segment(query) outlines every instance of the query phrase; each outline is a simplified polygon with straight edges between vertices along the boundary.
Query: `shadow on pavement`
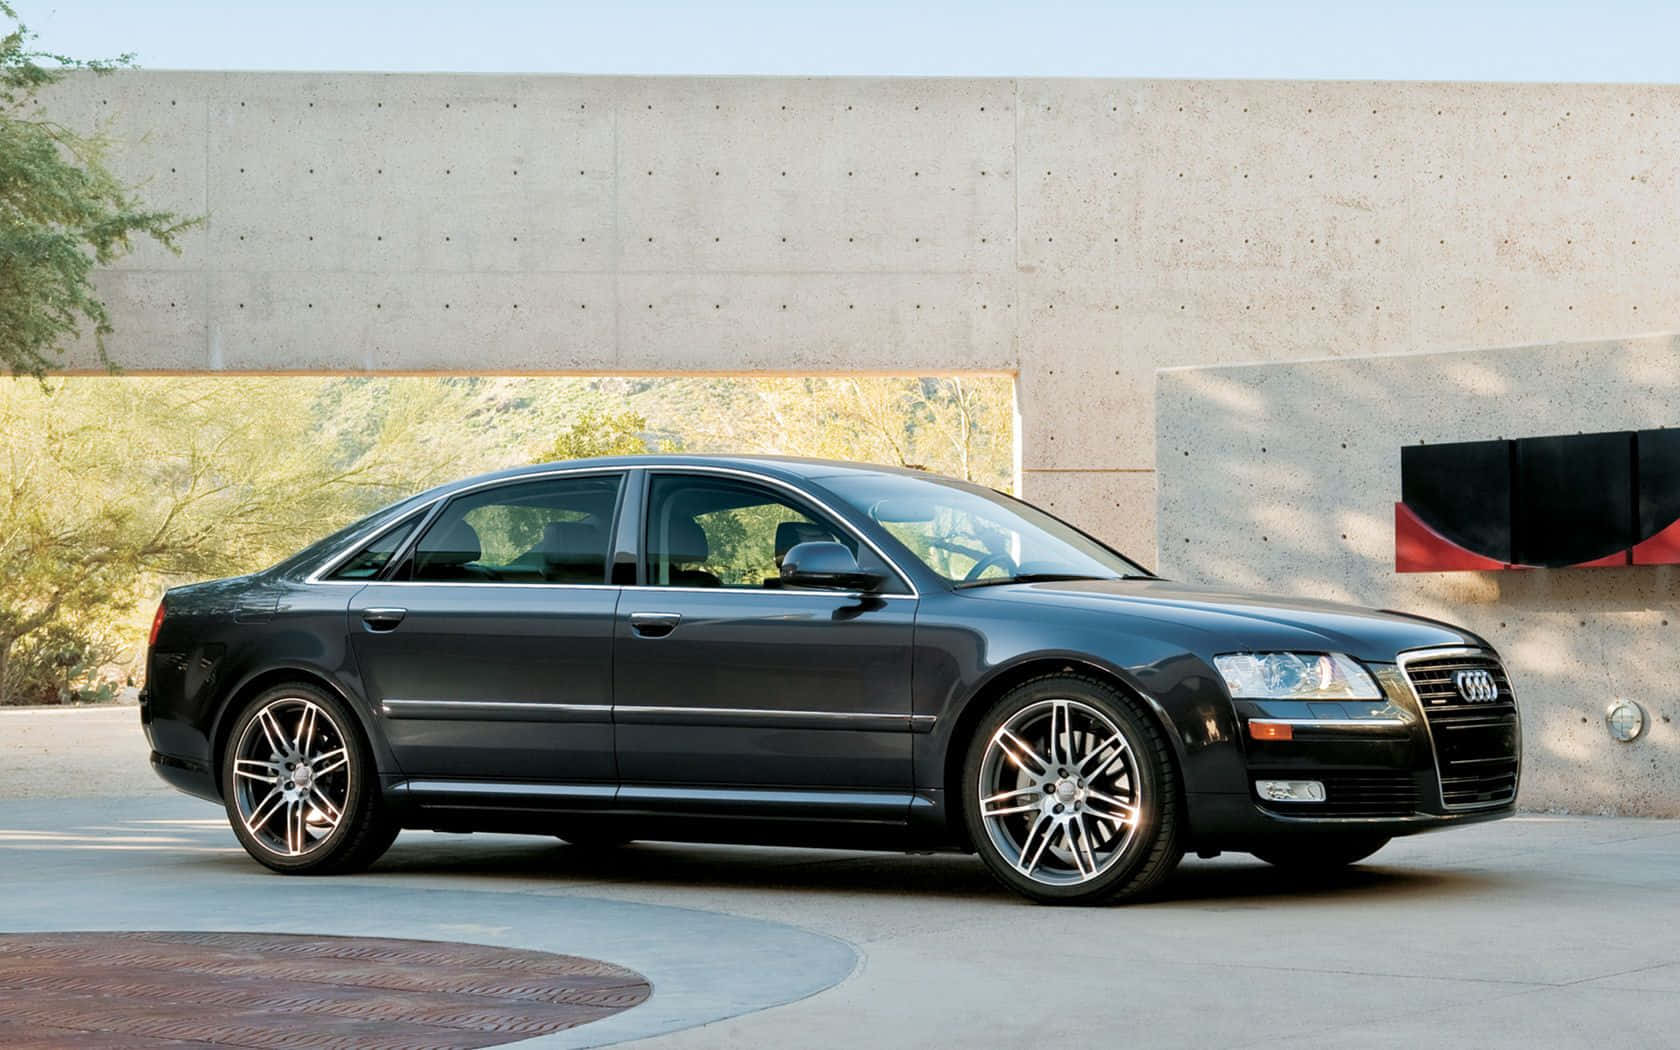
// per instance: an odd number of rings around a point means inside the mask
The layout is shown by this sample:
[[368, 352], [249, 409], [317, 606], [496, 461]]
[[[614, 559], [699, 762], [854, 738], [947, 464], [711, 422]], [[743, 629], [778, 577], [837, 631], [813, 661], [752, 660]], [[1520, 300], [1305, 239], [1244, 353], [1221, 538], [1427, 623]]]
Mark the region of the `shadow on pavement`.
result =
[[[585, 847], [533, 838], [527, 842], [506, 837], [436, 836], [410, 832], [370, 873], [373, 878], [415, 875], [505, 880], [539, 880], [575, 885], [686, 887], [757, 892], [874, 894], [1015, 903], [1019, 899], [992, 879], [977, 857], [959, 854], [915, 855], [673, 843], [638, 843], [615, 848]], [[1489, 872], [1369, 864], [1316, 876], [1281, 871], [1244, 854], [1228, 854], [1215, 861], [1186, 860], [1148, 906], [1227, 904], [1233, 908], [1330, 898], [1392, 902], [1399, 899], [1474, 895], [1512, 888], [1509, 877]]]

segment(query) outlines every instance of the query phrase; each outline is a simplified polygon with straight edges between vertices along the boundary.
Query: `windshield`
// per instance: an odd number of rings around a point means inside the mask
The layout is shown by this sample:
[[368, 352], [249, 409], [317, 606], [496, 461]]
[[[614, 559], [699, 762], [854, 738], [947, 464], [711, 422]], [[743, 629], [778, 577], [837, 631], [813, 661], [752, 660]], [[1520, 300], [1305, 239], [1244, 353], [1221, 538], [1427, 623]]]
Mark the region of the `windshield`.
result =
[[1021, 501], [982, 488], [954, 482], [895, 475], [848, 475], [821, 480], [834, 494], [877, 523], [930, 570], [962, 587], [1043, 579], [1148, 577], [1147, 571], [1067, 525]]

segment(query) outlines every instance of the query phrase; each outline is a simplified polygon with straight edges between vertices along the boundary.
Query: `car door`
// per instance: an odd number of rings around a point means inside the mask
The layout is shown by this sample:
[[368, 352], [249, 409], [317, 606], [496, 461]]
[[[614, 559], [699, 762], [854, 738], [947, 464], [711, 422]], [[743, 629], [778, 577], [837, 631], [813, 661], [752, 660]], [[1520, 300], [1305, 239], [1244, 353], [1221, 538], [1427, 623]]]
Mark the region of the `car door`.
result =
[[[626, 587], [618, 616], [614, 652], [614, 698], [622, 808], [759, 811], [765, 806], [808, 807], [850, 817], [901, 817], [911, 779], [910, 655], [916, 603], [913, 591], [876, 551], [801, 494], [768, 481], [699, 470], [650, 471], [643, 495], [639, 586]], [[836, 538], [854, 549], [862, 564], [887, 575], [881, 595], [779, 588], [779, 559], [795, 542]]]
[[608, 584], [606, 566], [623, 479], [622, 473], [586, 473], [504, 482], [455, 495], [431, 520], [389, 577], [358, 591], [349, 607], [349, 636], [368, 699], [383, 716], [392, 754], [409, 777], [577, 784], [579, 793], [609, 802], [616, 779], [611, 716], [612, 633], [619, 589]]

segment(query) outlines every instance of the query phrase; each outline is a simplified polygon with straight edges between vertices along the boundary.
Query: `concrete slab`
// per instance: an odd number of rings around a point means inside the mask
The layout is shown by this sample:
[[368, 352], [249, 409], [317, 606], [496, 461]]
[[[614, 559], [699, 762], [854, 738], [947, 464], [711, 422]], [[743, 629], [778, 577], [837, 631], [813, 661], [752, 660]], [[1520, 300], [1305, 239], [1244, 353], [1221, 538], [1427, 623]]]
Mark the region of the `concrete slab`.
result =
[[[1526, 815], [1500, 823], [1395, 841], [1359, 870], [1313, 880], [1282, 874], [1243, 855], [1187, 861], [1158, 902], [1128, 907], [1064, 910], [1029, 906], [996, 886], [975, 858], [661, 844], [593, 852], [538, 838], [407, 833], [369, 874], [336, 879], [290, 879], [266, 873], [242, 854], [216, 808], [135, 782], [132, 708], [0, 713], [0, 881], [0, 929], [216, 929], [436, 938], [590, 955], [637, 969], [654, 981], [650, 1003], [539, 1046], [587, 1045], [632, 1039], [648, 1050], [766, 1046], [871, 1045], [893, 1047], [1121, 1042], [1145, 1047], [1284, 1046], [1672, 1047], [1680, 1011], [1680, 821]], [[123, 798], [17, 798], [20, 783], [43, 792], [59, 781], [78, 788], [103, 782]]]
[[[436, 861], [429, 835], [404, 836], [385, 867], [367, 875], [327, 880], [276, 877], [249, 862], [213, 806], [195, 800], [167, 797], [139, 799], [67, 799], [0, 802], [0, 877], [12, 890], [0, 904], [0, 930], [105, 930], [232, 931], [409, 937], [551, 951], [565, 943], [577, 954], [619, 962], [649, 977], [655, 992], [646, 1004], [590, 1025], [521, 1043], [535, 1048], [588, 1047], [661, 1033], [797, 1000], [846, 979], [858, 963], [857, 951], [839, 939], [765, 920], [552, 890], [535, 871], [578, 851], [555, 840], [491, 838], [483, 843], [487, 860], [511, 848], [526, 866], [524, 878], [479, 880], [476, 888], [430, 884], [411, 870]], [[443, 843], [455, 860], [465, 860], [458, 843]]]

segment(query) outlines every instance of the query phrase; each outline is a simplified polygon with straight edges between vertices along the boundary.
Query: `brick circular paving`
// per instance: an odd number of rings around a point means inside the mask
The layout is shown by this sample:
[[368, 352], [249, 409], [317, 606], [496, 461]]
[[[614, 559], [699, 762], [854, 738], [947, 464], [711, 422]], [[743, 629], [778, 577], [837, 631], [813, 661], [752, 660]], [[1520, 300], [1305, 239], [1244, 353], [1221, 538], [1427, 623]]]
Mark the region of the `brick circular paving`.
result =
[[150, 932], [84, 932], [0, 934], [0, 1047], [105, 1047], [129, 1050], [196, 1045], [287, 1048], [291, 1050], [439, 1050], [493, 1046], [576, 1027], [638, 1005], [652, 993], [648, 980], [633, 971], [601, 961], [542, 952], [446, 942], [279, 934]]

